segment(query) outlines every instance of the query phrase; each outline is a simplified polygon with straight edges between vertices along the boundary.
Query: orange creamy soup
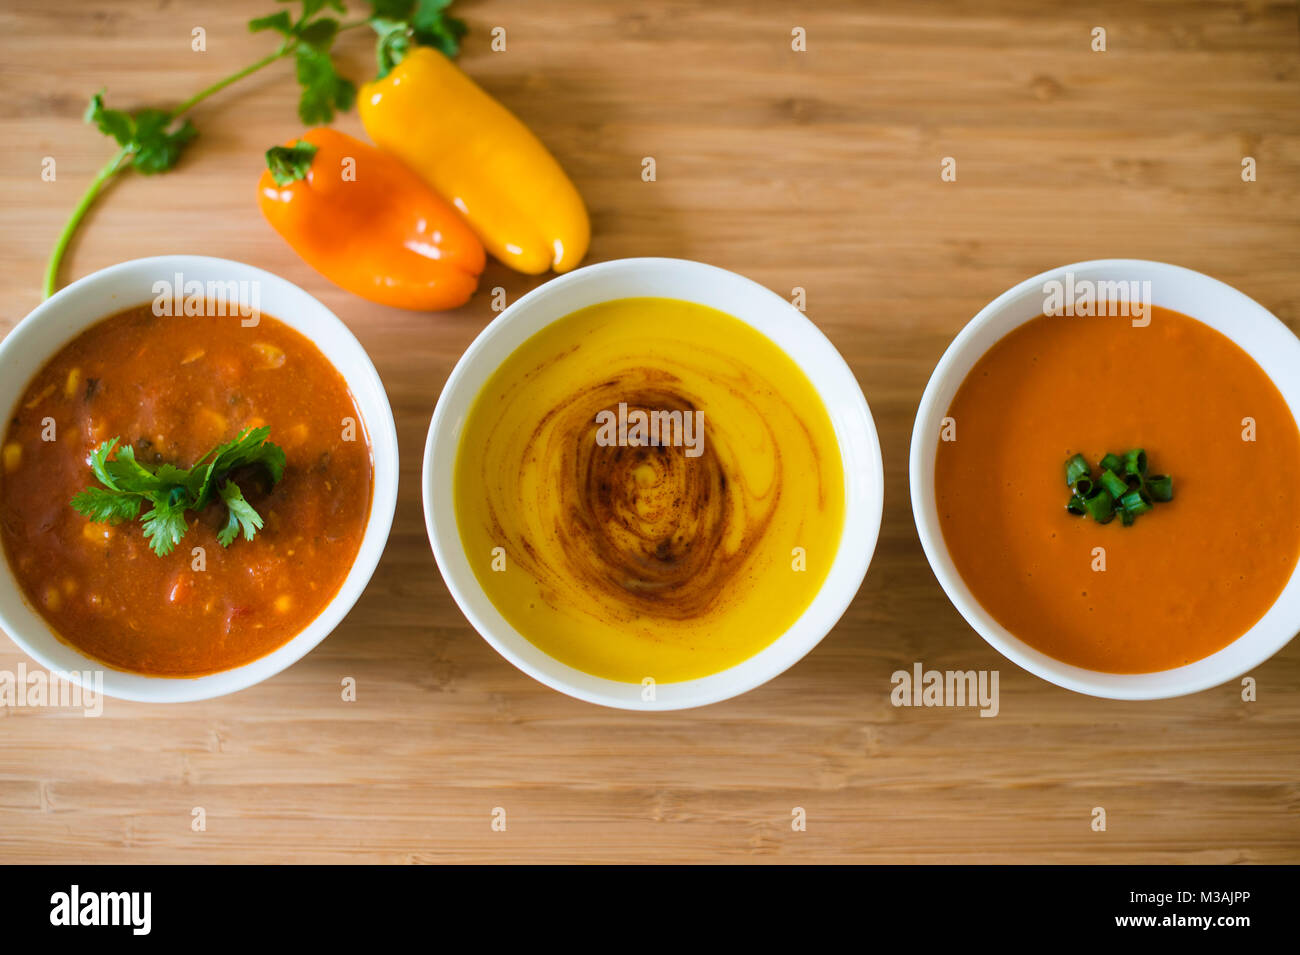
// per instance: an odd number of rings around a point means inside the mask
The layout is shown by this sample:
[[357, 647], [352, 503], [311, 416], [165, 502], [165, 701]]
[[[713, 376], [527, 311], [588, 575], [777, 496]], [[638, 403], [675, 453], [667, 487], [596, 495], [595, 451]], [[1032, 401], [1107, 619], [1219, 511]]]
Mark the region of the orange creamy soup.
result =
[[[956, 440], [939, 440], [935, 472], [937, 509], [945, 540], [960, 574], [979, 603], [1014, 636], [1064, 662], [1099, 671], [1133, 673], [1169, 669], [1201, 659], [1241, 636], [1262, 617], [1281, 593], [1300, 557], [1300, 433], [1282, 395], [1255, 361], [1227, 337], [1191, 317], [1156, 307], [1146, 328], [1119, 317], [1038, 317], [1006, 335], [972, 368], [950, 406]], [[1175, 494], [1126, 527], [1118, 519], [1105, 524], [1068, 513], [1063, 463], [1078, 452], [1095, 467], [1102, 454], [1143, 447], [1153, 470], [1171, 475]]]

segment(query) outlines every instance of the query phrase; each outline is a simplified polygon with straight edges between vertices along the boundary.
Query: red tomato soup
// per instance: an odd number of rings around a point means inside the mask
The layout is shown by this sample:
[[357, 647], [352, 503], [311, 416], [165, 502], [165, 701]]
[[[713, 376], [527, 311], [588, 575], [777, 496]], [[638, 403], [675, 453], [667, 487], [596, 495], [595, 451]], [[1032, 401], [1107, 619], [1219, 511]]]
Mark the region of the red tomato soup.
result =
[[[1295, 571], [1300, 550], [1300, 433], [1282, 395], [1255, 361], [1225, 335], [1188, 316], [1155, 306], [1148, 326], [1135, 328], [1128, 317], [1038, 317], [1005, 335], [972, 367], [949, 408], [957, 440], [939, 440], [935, 471], [936, 506], [948, 551], [975, 599], [1013, 635], [1059, 660], [1096, 671], [1132, 673], [1166, 670], [1201, 659], [1241, 636], [1270, 609]], [[1144, 448], [1151, 473], [1170, 475], [1173, 500], [1156, 503], [1126, 526], [1119, 518], [1104, 523], [1066, 511], [1072, 495], [1065, 481], [1065, 461], [1081, 453], [1097, 481], [1101, 457]]]
[[[362, 418], [344, 379], [308, 338], [267, 315], [251, 328], [234, 317], [159, 317], [145, 304], [116, 314], [80, 333], [37, 373], [11, 413], [0, 456], [0, 533], [7, 561], [29, 602], [65, 642], [112, 667], [152, 675], [187, 677], [222, 671], [256, 660], [281, 646], [305, 628], [337, 593], [355, 561], [371, 509], [373, 458]], [[96, 524], [70, 506], [74, 494], [99, 485], [87, 462], [92, 451], [114, 436], [151, 470], [167, 463], [186, 470], [218, 444], [232, 440], [245, 429], [264, 426], [286, 455], [283, 478], [274, 485], [264, 471], [238, 474], [238, 486], [265, 523], [250, 541], [241, 536], [223, 548], [216, 538], [228, 515], [221, 500], [188, 515], [189, 529], [170, 554], [157, 557], [138, 520]]]

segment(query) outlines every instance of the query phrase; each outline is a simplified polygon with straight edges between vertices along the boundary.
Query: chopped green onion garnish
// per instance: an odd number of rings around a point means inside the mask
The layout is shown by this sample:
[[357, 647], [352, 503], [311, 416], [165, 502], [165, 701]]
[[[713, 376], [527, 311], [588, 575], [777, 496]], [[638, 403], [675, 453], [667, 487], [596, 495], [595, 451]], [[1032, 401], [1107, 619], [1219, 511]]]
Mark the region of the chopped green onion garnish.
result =
[[1114, 471], [1108, 468], [1104, 468], [1101, 472], [1099, 480], [1101, 486], [1111, 493], [1114, 498], [1121, 498], [1129, 489], [1125, 480], [1117, 475]]
[[1084, 499], [1084, 505], [1088, 515], [1101, 524], [1109, 523], [1114, 517], [1114, 500], [1110, 493], [1103, 488], [1097, 487], [1089, 496]]
[[1159, 502], [1167, 502], [1173, 499], [1172, 479], [1167, 475], [1153, 475], [1146, 481], [1146, 490], [1152, 500]]
[[1122, 497], [1120, 502], [1123, 510], [1136, 517], [1152, 509], [1151, 499], [1141, 490], [1135, 490], [1129, 492]]
[[1065, 462], [1066, 481], [1073, 493], [1066, 507], [1068, 512], [1075, 515], [1086, 515], [1103, 524], [1111, 522], [1118, 514], [1124, 526], [1131, 526], [1139, 516], [1151, 510], [1155, 502], [1167, 502], [1173, 499], [1172, 477], [1162, 474], [1147, 476], [1148, 460], [1145, 450], [1138, 448], [1127, 451], [1123, 456], [1108, 452], [1099, 462], [1099, 474], [1095, 481], [1086, 459], [1082, 454], [1074, 454]]
[[1126, 474], [1137, 476], [1144, 478], [1147, 472], [1147, 457], [1144, 449], [1134, 449], [1127, 452], [1124, 458], [1124, 470]]
[[1082, 454], [1076, 454], [1067, 460], [1065, 469], [1066, 479], [1066, 484], [1074, 489], [1080, 478], [1090, 477], [1091, 470], [1086, 460]]

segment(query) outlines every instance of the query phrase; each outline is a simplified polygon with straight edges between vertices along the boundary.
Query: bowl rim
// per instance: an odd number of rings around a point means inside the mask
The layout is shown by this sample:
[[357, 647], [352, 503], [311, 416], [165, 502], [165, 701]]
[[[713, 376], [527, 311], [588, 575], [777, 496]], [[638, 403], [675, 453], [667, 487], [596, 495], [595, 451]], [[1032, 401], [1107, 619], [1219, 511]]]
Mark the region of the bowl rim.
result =
[[[0, 369], [23, 356], [27, 341], [38, 323], [90, 289], [125, 275], [142, 273], [152, 279], [189, 271], [222, 270], [223, 278], [261, 282], [262, 289], [274, 287], [287, 299], [296, 299], [310, 315], [281, 317], [279, 307], [265, 312], [311, 341], [347, 384], [371, 444], [372, 488], [370, 512], [353, 564], [333, 598], [297, 634], [266, 655], [233, 668], [194, 677], [144, 674], [112, 667], [58, 637], [37, 610], [30, 605], [0, 547], [0, 586], [13, 591], [28, 614], [46, 630], [36, 641], [25, 632], [32, 619], [19, 623], [0, 606], [0, 627], [20, 649], [41, 666], [82, 686], [82, 671], [103, 674], [102, 694], [134, 702], [178, 703], [205, 700], [234, 693], [269, 679], [305, 657], [339, 625], [364, 592], [385, 550], [396, 508], [399, 475], [396, 427], [386, 389], [370, 357], [349, 327], [319, 299], [288, 279], [247, 263], [215, 256], [178, 253], [129, 259], [84, 275], [43, 300], [0, 339]], [[125, 302], [116, 308], [90, 312], [73, 323], [76, 329], [51, 351], [17, 368], [18, 376], [25, 384], [61, 349], [82, 332], [131, 304]], [[346, 376], [320, 343], [328, 334], [335, 343], [329, 351], [348, 352], [356, 368]], [[50, 652], [40, 644], [54, 642]], [[59, 664], [75, 661], [75, 668]]]
[[[1289, 643], [1296, 633], [1283, 627], [1253, 653], [1232, 663], [1228, 652], [1256, 631], [1295, 588], [1300, 590], [1300, 563], [1275, 601], [1256, 624], [1218, 651], [1179, 667], [1136, 674], [1097, 671], [1069, 664], [1029, 646], [997, 622], [974, 598], [953, 563], [937, 519], [937, 504], [933, 495], [933, 469], [924, 466], [933, 426], [948, 409], [936, 407], [941, 392], [962, 367], [957, 385], [997, 341], [1035, 316], [1030, 316], [1008, 327], [967, 364], [965, 360], [972, 343], [984, 326], [993, 323], [1024, 294], [1070, 272], [1099, 271], [1132, 272], [1210, 287], [1235, 301], [1274, 336], [1280, 332], [1294, 345], [1293, 354], [1300, 357], [1300, 339], [1265, 307], [1236, 288], [1197, 270], [1153, 260], [1125, 258], [1082, 260], [1048, 269], [1021, 281], [994, 298], [963, 326], [943, 353], [930, 376], [916, 412], [909, 451], [909, 486], [914, 521], [928, 564], [948, 598], [970, 627], [999, 653], [1028, 672], [1054, 684], [1085, 695], [1118, 700], [1149, 700], [1175, 698], [1220, 686], [1253, 670]], [[1270, 373], [1264, 372], [1280, 391], [1300, 430], [1300, 410]], [[1258, 365], [1257, 354], [1226, 330], [1210, 325], [1241, 348]], [[1185, 312], [1193, 319], [1209, 325], [1197, 316]]]
[[[832, 631], [859, 591], [878, 542], [883, 514], [884, 476], [878, 434], [865, 397], [850, 367], [827, 337], [806, 315], [772, 290], [736, 272], [694, 260], [669, 257], [631, 257], [591, 264], [550, 279], [511, 303], [482, 330], [458, 360], [443, 387], [427, 433], [422, 468], [422, 494], [426, 529], [442, 578], [458, 607], [481, 637], [515, 667], [542, 684], [576, 699], [617, 709], [664, 711], [704, 706], [738, 696], [775, 678], [800, 660]], [[483, 352], [546, 300], [574, 284], [595, 280], [606, 275], [648, 273], [664, 268], [730, 283], [780, 304], [783, 315], [825, 351], [826, 372], [851, 385], [852, 414], [864, 424], [860, 435], [868, 461], [855, 481], [844, 458], [846, 437], [834, 428], [845, 469], [845, 526], [826, 582], [844, 561], [846, 583], [832, 595], [826, 583], [788, 630], [756, 654], [718, 673], [686, 681], [660, 684], [655, 700], [632, 699], [639, 685], [597, 677], [564, 664], [534, 646], [493, 608], [470, 568], [463, 586], [455, 557], [464, 558], [454, 506], [440, 507], [434, 502], [439, 439], [445, 432], [452, 431], [451, 446], [457, 450], [463, 421], [451, 421], [453, 396], [463, 389], [471, 389], [470, 404], [500, 363], [494, 363], [468, 385]], [[821, 384], [806, 366], [744, 316], [707, 302], [749, 325], [780, 348], [808, 378], [835, 422]], [[823, 623], [814, 639], [803, 635], [798, 645], [787, 641], [816, 608]], [[850, 491], [866, 486], [873, 487], [854, 514], [861, 532], [854, 538], [850, 529]], [[553, 316], [509, 346], [508, 356], [541, 328], [572, 313], [579, 305]], [[588, 305], [637, 295], [614, 295], [595, 298]], [[481, 614], [470, 597], [475, 591], [487, 610]], [[663, 297], [694, 301], [667, 291]], [[439, 510], [449, 510], [446, 522], [440, 522]], [[532, 650], [522, 653], [516, 646], [522, 643]]]

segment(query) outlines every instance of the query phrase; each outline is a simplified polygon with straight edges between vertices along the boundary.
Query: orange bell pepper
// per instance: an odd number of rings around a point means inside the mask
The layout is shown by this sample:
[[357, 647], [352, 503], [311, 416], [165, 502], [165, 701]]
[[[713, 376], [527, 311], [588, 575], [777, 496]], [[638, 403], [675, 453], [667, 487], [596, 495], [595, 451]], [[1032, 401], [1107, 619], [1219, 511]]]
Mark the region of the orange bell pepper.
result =
[[416, 46], [383, 78], [361, 87], [357, 106], [368, 136], [383, 150], [397, 156], [463, 213], [492, 256], [522, 273], [539, 274], [551, 268], [560, 273], [574, 268], [586, 254], [590, 237], [589, 218], [582, 198], [557, 161], [529, 129], [440, 52], [430, 47]]
[[268, 165], [258, 184], [260, 207], [267, 221], [309, 265], [335, 284], [372, 302], [415, 310], [441, 310], [463, 305], [473, 294], [486, 261], [484, 247], [454, 209], [399, 160], [355, 138], [329, 128], [315, 128], [293, 143], [267, 151]]

